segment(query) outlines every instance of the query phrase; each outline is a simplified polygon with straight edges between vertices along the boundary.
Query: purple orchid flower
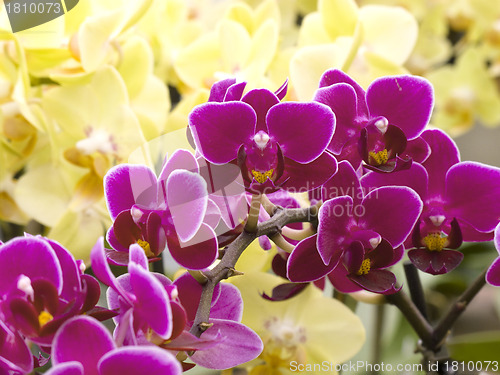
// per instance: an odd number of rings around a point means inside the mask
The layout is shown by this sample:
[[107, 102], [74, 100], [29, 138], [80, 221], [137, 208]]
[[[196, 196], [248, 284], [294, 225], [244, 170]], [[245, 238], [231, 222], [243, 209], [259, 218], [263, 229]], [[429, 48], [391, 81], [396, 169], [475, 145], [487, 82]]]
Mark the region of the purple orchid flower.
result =
[[[198, 338], [189, 332], [199, 303], [202, 287], [190, 274], [179, 277], [173, 284], [166, 276], [147, 271], [147, 258], [139, 245], [131, 245], [130, 252], [129, 273], [115, 279], [106, 261], [102, 240], [96, 244], [91, 254], [93, 269], [100, 280], [110, 287], [107, 295], [110, 308], [119, 309], [121, 313], [114, 319], [117, 324], [114, 334], [117, 344], [132, 345], [157, 345], [176, 354], [186, 351], [193, 362], [207, 368], [220, 369], [230, 368], [253, 359], [259, 355], [262, 349], [262, 342], [256, 334], [241, 323], [242, 303], [241, 297], [236, 287], [228, 284], [218, 285], [215, 290], [212, 305], [210, 322], [214, 324]], [[189, 364], [183, 363], [184, 368], [189, 368]]]
[[348, 160], [357, 170], [363, 160], [366, 168], [381, 172], [388, 172], [408, 168], [413, 160], [421, 162], [429, 155], [429, 148], [419, 136], [430, 119], [434, 101], [432, 87], [428, 81], [419, 77], [406, 75], [385, 77], [377, 79], [369, 86], [366, 92], [352, 79], [340, 70], [334, 69], [324, 73], [320, 81], [320, 86], [313, 99], [330, 107], [336, 115], [337, 125], [334, 137], [327, 148], [342, 160]]
[[494, 286], [500, 286], [500, 222], [496, 228], [494, 232], [494, 243], [496, 248], [499, 253], [499, 258], [495, 259], [490, 267], [487, 272], [486, 277], [486, 281], [490, 284]]
[[[334, 188], [352, 187], [351, 194], [329, 199], [320, 207], [318, 233], [301, 241], [288, 258], [288, 278], [295, 282], [305, 282], [319, 279], [327, 275], [331, 280], [344, 266], [343, 275], [362, 288], [379, 293], [394, 293], [396, 280], [393, 274], [383, 269], [399, 261], [403, 252], [401, 246], [411, 231], [422, 210], [422, 202], [414, 191], [406, 187], [387, 187], [376, 189], [364, 195], [355, 171], [349, 163], [343, 161], [339, 166], [339, 172], [324, 185], [325, 191], [338, 191]], [[339, 281], [337, 285], [346, 284]], [[331, 274], [337, 268], [338, 272]]]
[[56, 335], [52, 349], [52, 362], [54, 366], [46, 373], [50, 375], [113, 375], [117, 374], [132, 375], [140, 374], [161, 375], [181, 375], [182, 367], [174, 356], [155, 346], [137, 346], [117, 347], [111, 335], [104, 326], [94, 319], [86, 316], [80, 316], [68, 320], [60, 329]]
[[158, 178], [147, 166], [123, 164], [112, 168], [105, 177], [104, 181], [107, 206], [114, 223], [107, 235], [108, 243], [117, 251], [108, 251], [109, 262], [125, 266], [128, 262], [128, 250], [130, 245], [135, 243], [141, 246], [148, 257], [153, 260], [163, 251], [166, 245], [173, 257], [180, 265], [189, 269], [201, 269], [209, 266], [217, 258], [218, 246], [214, 229], [220, 220], [220, 211], [208, 197], [206, 182], [199, 174], [199, 167], [193, 155], [185, 150], [177, 150], [165, 164]]
[[18, 331], [9, 329], [5, 324], [1, 318], [0, 320], [0, 373], [5, 374], [24, 375], [32, 372], [34, 365], [33, 356], [25, 341]]
[[438, 129], [424, 131], [422, 137], [431, 147], [432, 153], [423, 164], [414, 163], [410, 169], [389, 175], [369, 173], [361, 178], [364, 188], [374, 188], [384, 186], [408, 186], [417, 192], [424, 203], [424, 208], [411, 237], [407, 240], [405, 247], [414, 249], [408, 252], [409, 259], [422, 271], [433, 274], [441, 274], [446, 273], [457, 267], [463, 259], [463, 254], [456, 250], [463, 241], [484, 241], [493, 239], [493, 232], [500, 216], [500, 203], [498, 199], [500, 192], [500, 169], [475, 162], [460, 162], [458, 150], [452, 139]]
[[255, 89], [250, 91], [241, 98], [244, 83], [236, 83], [232, 80], [223, 80], [212, 87], [209, 101], [194, 108], [189, 117], [189, 124], [195, 145], [202, 156], [211, 163], [218, 164], [234, 163], [239, 165], [246, 187], [250, 193], [270, 193], [282, 188], [297, 191], [306, 191], [321, 185], [336, 170], [336, 159], [324, 151], [331, 140], [335, 127], [335, 116], [327, 106], [316, 102], [305, 103], [289, 102], [280, 103], [280, 99], [286, 91], [286, 84], [281, 87], [276, 94], [266, 89]]
[[26, 338], [44, 348], [50, 347], [55, 333], [64, 322], [73, 316], [85, 313], [104, 319], [112, 317], [114, 313], [106, 309], [95, 307], [100, 295], [100, 288], [98, 282], [92, 276], [83, 274], [81, 267], [67, 250], [54, 241], [39, 237], [28, 236], [15, 238], [5, 243], [0, 246], [0, 273], [2, 277], [0, 281], [0, 318], [12, 332], [18, 331]]

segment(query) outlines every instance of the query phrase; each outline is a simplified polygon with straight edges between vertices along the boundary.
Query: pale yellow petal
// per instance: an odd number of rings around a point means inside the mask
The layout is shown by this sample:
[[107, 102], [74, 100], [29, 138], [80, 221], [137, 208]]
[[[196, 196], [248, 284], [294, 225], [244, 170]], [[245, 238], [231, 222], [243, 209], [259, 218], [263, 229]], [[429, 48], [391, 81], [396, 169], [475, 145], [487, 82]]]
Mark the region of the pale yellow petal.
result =
[[122, 47], [122, 59], [120, 64], [118, 67], [118, 71], [122, 76], [127, 88], [130, 97], [135, 97], [143, 88], [144, 83], [152, 72], [153, 68], [153, 54], [150, 46], [143, 38], [136, 36], [132, 36], [126, 40], [126, 41]]
[[180, 51], [176, 58], [174, 67], [177, 74], [182, 81], [189, 86], [195, 88], [205, 87], [208, 88], [215, 82], [214, 73], [221, 70], [220, 59], [222, 58], [218, 35], [214, 33], [204, 35], [188, 46]]
[[418, 34], [418, 25], [416, 20], [412, 14], [402, 8], [377, 5], [360, 7], [359, 18], [364, 30], [364, 45], [372, 52], [379, 55], [397, 65], [401, 65], [407, 60], [415, 45]]
[[46, 165], [31, 169], [21, 177], [16, 185], [14, 193], [15, 200], [20, 208], [31, 217], [44, 225], [49, 226], [55, 225], [58, 220], [64, 213], [71, 198], [71, 194], [70, 185], [62, 172], [52, 165]]
[[90, 252], [99, 237], [104, 236], [107, 228], [111, 225], [110, 219], [103, 215], [102, 208], [98, 209], [91, 207], [89, 209], [77, 212], [69, 210], [65, 212], [58, 222], [51, 229], [47, 235], [47, 237], [55, 240], [61, 244], [71, 252], [76, 259], [83, 259], [88, 265], [90, 258]]
[[235, 269], [245, 273], [263, 271], [261, 272], [265, 272], [269, 270], [271, 265], [272, 260], [276, 253], [275, 246], [273, 246], [273, 249], [265, 251], [260, 247], [258, 240], [254, 240], [244, 251], [236, 264]]
[[322, 296], [317, 289], [309, 287], [297, 297], [302, 299], [301, 303], [305, 305], [303, 309], [299, 310], [301, 314], [298, 318], [296, 324], [305, 327], [307, 340], [307, 349], [309, 353], [314, 353], [316, 357], [322, 357], [322, 360], [318, 362], [326, 361], [336, 363], [341, 363], [347, 360], [353, 356], [360, 350], [364, 343], [365, 339], [365, 330], [359, 318], [346, 306], [337, 300]]
[[298, 43], [299, 46], [305, 46], [310, 45], [331, 43], [332, 40], [325, 27], [323, 24], [321, 16], [317, 11], [313, 13], [309, 14], [303, 19], [301, 27], [299, 32]]
[[318, 10], [321, 15], [323, 24], [333, 42], [338, 36], [348, 36], [353, 34], [358, 20], [358, 8], [354, 0], [319, 0], [318, 5]]
[[246, 29], [249, 34], [253, 33], [254, 29], [256, 27], [252, 9], [251, 10], [250, 6], [244, 3], [236, 3], [228, 9], [225, 17], [229, 20], [233, 21], [241, 25]]
[[265, 74], [275, 55], [278, 44], [278, 26], [274, 20], [268, 20], [259, 28], [253, 37], [251, 44], [250, 54], [248, 58], [248, 63], [245, 69], [245, 77], [248, 81], [258, 83]]
[[112, 52], [111, 45], [112, 39], [121, 24], [124, 14], [124, 9], [118, 9], [116, 10], [97, 14], [86, 19], [81, 26], [78, 35], [78, 40], [82, 65], [85, 71], [93, 71], [103, 64]]
[[279, 25], [281, 20], [280, 9], [277, 0], [265, 0], [259, 4], [254, 13], [255, 21], [255, 26], [259, 26], [263, 24], [268, 20], [273, 20]]
[[342, 38], [337, 43], [322, 45], [304, 47], [298, 50], [291, 60], [290, 65], [290, 72], [291, 82], [295, 90], [296, 95], [299, 100], [307, 101], [312, 99], [314, 93], [317, 89], [319, 85], [319, 81], [322, 75], [327, 69], [340, 68], [343, 64], [350, 49], [351, 41], [346, 38]]
[[141, 91], [133, 98], [131, 106], [139, 121], [143, 132], [146, 139], [151, 139], [159, 135], [165, 128], [168, 113], [170, 109], [170, 101], [168, 89], [164, 83], [158, 77], [151, 75], [145, 81]]
[[219, 42], [221, 47], [222, 67], [222, 71], [231, 74], [241, 70], [246, 64], [250, 56], [251, 38], [247, 30], [240, 24], [234, 21], [228, 20], [221, 20], [218, 25]]

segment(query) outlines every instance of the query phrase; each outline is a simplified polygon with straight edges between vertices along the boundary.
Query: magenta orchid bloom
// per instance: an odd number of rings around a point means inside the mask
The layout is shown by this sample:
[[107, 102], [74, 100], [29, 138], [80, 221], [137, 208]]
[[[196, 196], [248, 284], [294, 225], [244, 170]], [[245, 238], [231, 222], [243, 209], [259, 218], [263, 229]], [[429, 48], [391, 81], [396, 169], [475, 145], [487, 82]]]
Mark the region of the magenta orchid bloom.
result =
[[[339, 164], [339, 172], [324, 185], [325, 191], [324, 199], [328, 197], [328, 191], [339, 191], [349, 188], [350, 194], [329, 199], [320, 207], [318, 233], [301, 241], [288, 258], [288, 278], [295, 282], [306, 282], [319, 279], [327, 275], [343, 292], [354, 283], [365, 289], [379, 293], [391, 293], [396, 291], [395, 287], [396, 279], [392, 273], [383, 269], [399, 261], [403, 252], [401, 246], [410, 233], [422, 210], [422, 202], [414, 191], [406, 187], [388, 187], [376, 189], [364, 195], [355, 171], [350, 164], [344, 161]], [[335, 278], [339, 275], [348, 278], [348, 283]], [[337, 268], [337, 272], [332, 272]]]
[[286, 84], [276, 94], [266, 89], [255, 89], [250, 91], [240, 99], [244, 84], [236, 84], [234, 80], [225, 80], [215, 84], [211, 90], [211, 100], [194, 108], [189, 117], [189, 124], [197, 150], [210, 163], [219, 164], [234, 163], [239, 165], [248, 191], [254, 193], [270, 193], [282, 188], [298, 191], [307, 191], [324, 183], [336, 170], [336, 159], [324, 151], [332, 138], [335, 128], [335, 116], [328, 106], [315, 102], [306, 103], [290, 102], [280, 102], [280, 98], [286, 89]]
[[429, 155], [428, 147], [422, 139], [418, 138], [430, 119], [434, 101], [432, 87], [428, 81], [422, 78], [408, 75], [384, 77], [375, 80], [365, 92], [354, 80], [340, 70], [334, 69], [324, 73], [320, 81], [320, 86], [313, 99], [330, 107], [336, 115], [337, 123], [335, 134], [328, 148], [340, 160], [348, 160], [356, 170], [363, 160], [366, 168], [382, 172], [388, 172], [408, 168], [413, 160], [421, 162]]
[[463, 241], [482, 241], [491, 240], [500, 215], [500, 169], [475, 162], [460, 162], [458, 150], [453, 141], [442, 130], [425, 130], [421, 137], [431, 146], [432, 153], [423, 164], [414, 163], [410, 169], [389, 175], [385, 174], [367, 173], [361, 180], [364, 188], [372, 188], [384, 186], [408, 186], [417, 192], [424, 203], [424, 209], [412, 235], [404, 245], [408, 248], [416, 248], [408, 252], [409, 257], [416, 267], [425, 272], [433, 274], [441, 274], [446, 273], [457, 267], [463, 259], [463, 254], [456, 250]]
[[0, 281], [0, 318], [11, 331], [18, 331], [25, 337], [43, 347], [50, 347], [55, 333], [60, 326], [68, 319], [76, 315], [86, 313], [90, 315], [95, 314], [104, 319], [112, 317], [113, 313], [105, 309], [94, 309], [100, 295], [100, 288], [98, 282], [92, 276], [83, 274], [81, 267], [84, 263], [77, 263], [70, 252], [54, 241], [43, 238], [28, 236], [13, 239], [0, 246], [0, 273], [2, 277]]
[[158, 179], [152, 170], [145, 166], [124, 164], [113, 167], [106, 175], [104, 180], [106, 201], [111, 217], [114, 221], [112, 228], [108, 231], [107, 240], [116, 251], [108, 251], [109, 261], [115, 264], [124, 265], [128, 263], [128, 250], [130, 245], [135, 243], [141, 246], [148, 257], [154, 260], [167, 246], [174, 259], [182, 266], [189, 269], [201, 269], [209, 266], [217, 258], [218, 246], [214, 230], [220, 219], [219, 209], [208, 197], [206, 182], [199, 173], [198, 165], [193, 155], [185, 150], [177, 150], [164, 165]]
[[[120, 310], [119, 315], [114, 319], [117, 325], [114, 334], [116, 343], [126, 345], [156, 345], [175, 354], [186, 351], [193, 362], [207, 368], [220, 369], [230, 368], [253, 359], [259, 355], [262, 350], [262, 341], [254, 332], [240, 323], [242, 315], [242, 300], [237, 288], [228, 284], [217, 285], [211, 305], [211, 317], [209, 322], [214, 324], [198, 338], [189, 333], [201, 295], [202, 286], [190, 275], [185, 274], [172, 283], [165, 275], [148, 272], [146, 256], [140, 247], [134, 244], [130, 249], [130, 260], [128, 266], [128, 274], [115, 278], [107, 264], [102, 239], [94, 247], [91, 255], [92, 265], [96, 275], [102, 282], [109, 286], [107, 297], [110, 308]], [[183, 367], [187, 369], [190, 365], [183, 362]]]
[[67, 321], [56, 334], [52, 351], [52, 359], [53, 367], [45, 374], [52, 375], [113, 375], [117, 374], [130, 375], [142, 374], [157, 375], [179, 375], [183, 372], [181, 365], [173, 355], [155, 346], [134, 346], [118, 347], [106, 328], [96, 320], [86, 316], [79, 316]]

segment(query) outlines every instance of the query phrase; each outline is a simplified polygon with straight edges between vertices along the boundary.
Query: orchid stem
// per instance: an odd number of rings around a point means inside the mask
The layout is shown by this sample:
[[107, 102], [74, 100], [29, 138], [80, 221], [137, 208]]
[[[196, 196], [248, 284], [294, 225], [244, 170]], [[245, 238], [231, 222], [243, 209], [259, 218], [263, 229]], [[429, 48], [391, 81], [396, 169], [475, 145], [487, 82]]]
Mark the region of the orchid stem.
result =
[[[371, 361], [374, 363], [381, 363], [381, 355], [383, 330], [383, 326], [386, 306], [383, 304], [375, 305], [375, 325], [372, 348], [373, 348]], [[371, 374], [378, 374], [379, 372], [374, 370]]]
[[434, 349], [439, 349], [439, 347], [453, 325], [469, 304], [486, 283], [485, 276], [488, 269], [487, 267], [461, 295], [437, 324], [434, 330], [433, 335]]
[[249, 214], [244, 229], [247, 232], [252, 233], [256, 232], [257, 228], [260, 209], [263, 194], [253, 194], [250, 206]]
[[300, 241], [315, 234], [315, 230], [310, 226], [307, 226], [306, 228], [299, 230], [287, 227], [282, 228], [282, 234], [288, 238], [293, 240]]
[[279, 247], [283, 250], [288, 253], [290, 253], [294, 250], [295, 246], [290, 243], [279, 233], [276, 234], [270, 237], [271, 242], [272, 241]]
[[405, 262], [403, 265], [406, 277], [408, 283], [410, 296], [413, 302], [419, 310], [425, 319], [427, 319], [427, 311], [424, 293], [423, 289], [419, 275], [418, 270], [411, 262]]
[[277, 209], [277, 206], [269, 200], [269, 198], [264, 194], [263, 193], [261, 202], [263, 207], [268, 214], [272, 217], [275, 213]]
[[236, 263], [243, 252], [250, 244], [254, 240], [258, 237], [266, 235], [271, 237], [280, 233], [280, 229], [285, 225], [296, 222], [305, 222], [315, 220], [317, 215], [318, 207], [312, 206], [308, 208], [286, 209], [279, 208], [272, 218], [262, 223], [256, 223], [255, 232], [244, 231], [227, 247], [221, 260], [213, 269], [202, 272], [207, 279], [203, 286], [198, 309], [190, 332], [198, 337], [206, 330], [206, 323], [209, 323], [211, 304], [215, 286], [222, 280], [227, 278], [234, 274]]
[[405, 317], [424, 344], [427, 349], [433, 346], [433, 342], [432, 338], [433, 334], [433, 329], [432, 327], [412, 301], [401, 289], [397, 292], [386, 296], [386, 300], [397, 307]]

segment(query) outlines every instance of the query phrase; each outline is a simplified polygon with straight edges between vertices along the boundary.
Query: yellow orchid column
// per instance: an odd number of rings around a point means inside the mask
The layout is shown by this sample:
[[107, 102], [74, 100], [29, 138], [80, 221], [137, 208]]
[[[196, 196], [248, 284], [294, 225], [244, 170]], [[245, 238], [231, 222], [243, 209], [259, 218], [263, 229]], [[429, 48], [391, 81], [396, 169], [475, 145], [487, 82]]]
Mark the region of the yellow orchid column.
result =
[[259, 334], [264, 343], [264, 350], [258, 359], [249, 363], [250, 375], [278, 375], [303, 373], [312, 374], [319, 374], [323, 371], [320, 366], [328, 366], [328, 371], [335, 370], [335, 366], [349, 359], [359, 351], [365, 340], [365, 332], [360, 320], [352, 311], [338, 301], [324, 296], [320, 290], [311, 285], [296, 296], [284, 301], [268, 301], [260, 296], [264, 292], [270, 294], [272, 288], [284, 282], [281, 278], [267, 273], [255, 272], [232, 278], [231, 282], [238, 287], [242, 295], [244, 303], [243, 322]]

